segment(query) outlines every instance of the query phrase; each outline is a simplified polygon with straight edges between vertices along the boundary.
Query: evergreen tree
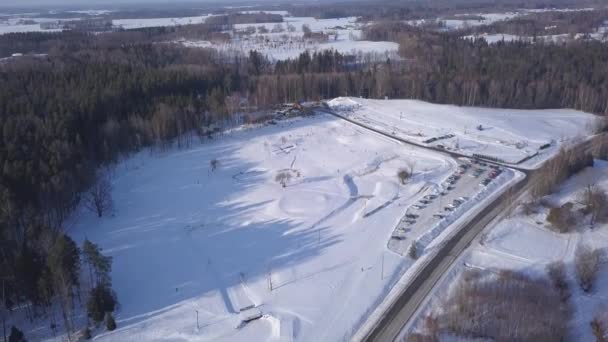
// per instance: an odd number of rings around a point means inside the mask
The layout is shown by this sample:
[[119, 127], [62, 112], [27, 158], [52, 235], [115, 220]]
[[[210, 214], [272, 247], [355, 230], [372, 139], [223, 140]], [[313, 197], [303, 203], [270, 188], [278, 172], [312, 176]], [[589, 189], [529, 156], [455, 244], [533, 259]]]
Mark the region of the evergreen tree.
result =
[[97, 286], [91, 290], [89, 298], [87, 302], [87, 311], [90, 318], [96, 323], [103, 321], [105, 314], [113, 312], [115, 310], [117, 303], [116, 297], [113, 291], [109, 288], [102, 284]]
[[112, 313], [107, 313], [106, 318], [106, 328], [110, 331], [112, 331], [116, 329], [116, 323]]

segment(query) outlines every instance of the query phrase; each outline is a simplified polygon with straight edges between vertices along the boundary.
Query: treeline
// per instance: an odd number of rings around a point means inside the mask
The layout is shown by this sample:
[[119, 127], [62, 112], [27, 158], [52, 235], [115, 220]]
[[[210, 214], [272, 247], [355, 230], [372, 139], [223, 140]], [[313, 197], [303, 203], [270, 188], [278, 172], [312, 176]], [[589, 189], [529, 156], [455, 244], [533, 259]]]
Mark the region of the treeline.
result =
[[[77, 246], [62, 233], [65, 220], [81, 200], [83, 192], [94, 182], [97, 168], [112, 163], [119, 155], [153, 144], [167, 144], [176, 136], [183, 137], [189, 132], [215, 121], [224, 120], [224, 95], [239, 87], [238, 68], [217, 64], [215, 52], [204, 50], [182, 49], [169, 45], [143, 44], [114, 48], [86, 48], [71, 53], [63, 52], [43, 58], [21, 58], [0, 65], [0, 198], [0, 272], [6, 308], [31, 304], [31, 318], [44, 313], [55, 298], [70, 299], [70, 307], [62, 304], [68, 318], [75, 298], [73, 288], [78, 288], [80, 272], [70, 271], [69, 284], [62, 287], [54, 283], [46, 285], [57, 272], [52, 268], [54, 258], [69, 259], [70, 270], [76, 267]], [[107, 297], [107, 293], [98, 289], [96, 295]], [[66, 321], [65, 327], [71, 328], [72, 324]], [[105, 311], [95, 315], [103, 318]]]
[[567, 326], [572, 314], [572, 305], [567, 301], [563, 301], [559, 293], [552, 285], [551, 281], [546, 278], [535, 279], [521, 273], [504, 270], [496, 275], [489, 275], [476, 271], [465, 271], [448, 298], [441, 302], [442, 312], [426, 317], [421, 324], [420, 331], [409, 335], [406, 341], [439, 341], [442, 336], [452, 336], [458, 340], [531, 341], [557, 341], [564, 340], [568, 333]]
[[415, 98], [433, 102], [472, 106], [479, 106], [519, 108], [572, 108], [594, 113], [608, 114], [608, 71], [603, 67], [608, 59], [608, 46], [600, 42], [590, 41], [573, 42], [565, 45], [519, 42], [501, 42], [489, 45], [484, 39], [474, 40], [460, 39], [456, 34], [431, 32], [401, 24], [376, 24], [366, 30], [365, 37], [371, 39], [388, 37], [400, 43], [399, 53], [406, 61], [397, 65], [398, 69], [390, 66], [389, 79], [383, 82], [394, 86], [383, 96]]
[[[75, 292], [60, 292], [41, 286], [47, 279], [54, 246], [60, 243], [71, 248], [65, 249], [73, 261], [80, 253], [75, 243], [62, 233], [65, 220], [80, 203], [91, 201], [88, 197], [99, 184], [97, 170], [113, 163], [122, 155], [153, 145], [162, 147], [169, 144], [188, 145], [197, 133], [203, 140], [208, 133], [207, 127], [234, 122], [242, 111], [260, 109], [284, 101], [328, 96], [325, 75], [342, 72], [345, 68], [344, 56], [332, 51], [304, 55], [296, 61], [285, 62], [276, 68], [260, 54], [253, 52], [248, 56], [221, 56], [214, 50], [184, 48], [174, 44], [127, 44], [120, 46], [102, 44], [100, 36], [73, 50], [54, 47], [46, 57], [20, 57], [0, 64], [0, 198], [0, 276], [4, 281], [4, 294], [8, 308], [27, 303], [32, 305], [31, 318], [48, 311], [47, 305], [60, 295], [72, 299]], [[275, 79], [287, 79], [291, 84], [289, 96], [281, 92], [274, 94], [285, 83], [267, 82]], [[72, 276], [72, 288], [77, 289], [81, 279]], [[107, 293], [97, 289], [95, 294], [106, 298]], [[105, 317], [98, 312], [95, 317]]]
[[234, 13], [223, 15], [212, 16], [206, 19], [205, 24], [214, 26], [227, 27], [238, 24], [272, 23], [279, 23], [283, 22], [283, 16], [278, 14], [274, 14], [263, 12], [257, 13]]
[[311, 16], [319, 19], [347, 17], [352, 16], [361, 17], [365, 21], [404, 20], [430, 18], [455, 14], [486, 13], [493, 13], [501, 11], [518, 10], [524, 8], [531, 9], [554, 8], [577, 8], [599, 6], [606, 5], [602, 0], [553, 0], [549, 2], [542, 0], [532, 0], [528, 1], [514, 0], [437, 0], [433, 1], [421, 0], [404, 1], [396, 0], [385, 0], [377, 1], [363, 0], [357, 2], [355, 7], [350, 3], [339, 1], [324, 3], [288, 5], [283, 5], [278, 7], [288, 11], [295, 16]]
[[190, 39], [216, 41], [226, 41], [230, 39], [230, 34], [222, 31], [221, 27], [205, 23], [179, 26], [168, 26], [150, 27], [98, 34], [74, 31], [50, 32], [9, 33], [0, 35], [0, 58], [8, 57], [15, 53], [28, 54], [57, 54], [61, 52], [69, 53], [91, 48], [119, 48], [126, 45], [154, 43], [174, 42], [183, 39]]
[[562, 35], [589, 34], [594, 33], [608, 21], [608, 10], [604, 9], [566, 12], [557, 12], [559, 11], [531, 13], [524, 16], [502, 21], [498, 21], [489, 25], [484, 25], [467, 29], [465, 34], [480, 33], [499, 33], [533, 37], [551, 35]]

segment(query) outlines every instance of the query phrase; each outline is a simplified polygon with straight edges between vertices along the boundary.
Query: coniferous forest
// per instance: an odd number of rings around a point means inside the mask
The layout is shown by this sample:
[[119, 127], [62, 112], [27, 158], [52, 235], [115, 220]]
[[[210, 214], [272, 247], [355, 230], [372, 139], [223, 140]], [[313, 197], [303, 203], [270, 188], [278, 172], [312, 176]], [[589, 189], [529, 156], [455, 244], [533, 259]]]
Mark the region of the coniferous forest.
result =
[[[99, 169], [109, 167], [123, 156], [147, 147], [162, 148], [170, 144], [187, 145], [194, 139], [207, 140], [207, 127], [232, 125], [242, 110], [264, 110], [285, 102], [328, 99], [339, 96], [406, 98], [448, 104], [510, 108], [571, 108], [603, 115], [608, 115], [608, 44], [585, 39], [564, 44], [521, 42], [501, 42], [491, 45], [482, 40], [465, 40], [449, 32], [430, 31], [398, 23], [379, 23], [366, 27], [363, 33], [366, 40], [389, 40], [399, 43], [399, 59], [381, 59], [342, 55], [334, 51], [301, 54], [297, 59], [272, 63], [257, 51], [245, 56], [223, 54], [213, 50], [189, 48], [162, 42], [177, 36], [199, 35], [216, 37], [222, 34], [216, 26], [194, 25], [190, 27], [145, 29], [95, 35], [75, 32], [51, 33], [15, 33], [0, 36], [0, 57], [6, 57], [16, 48], [33, 55], [0, 61], [0, 274], [7, 308], [30, 302], [32, 318], [48, 309], [53, 301], [62, 303], [63, 319], [68, 327], [77, 291], [82, 284], [81, 273], [87, 274], [93, 299], [86, 304], [92, 319], [102, 321], [105, 313], [113, 311], [118, 301], [111, 289], [110, 262], [92, 242], [79, 246], [65, 234], [65, 221], [77, 206], [87, 200], [91, 188], [100, 185]], [[217, 23], [223, 25], [240, 18], [220, 18]]]

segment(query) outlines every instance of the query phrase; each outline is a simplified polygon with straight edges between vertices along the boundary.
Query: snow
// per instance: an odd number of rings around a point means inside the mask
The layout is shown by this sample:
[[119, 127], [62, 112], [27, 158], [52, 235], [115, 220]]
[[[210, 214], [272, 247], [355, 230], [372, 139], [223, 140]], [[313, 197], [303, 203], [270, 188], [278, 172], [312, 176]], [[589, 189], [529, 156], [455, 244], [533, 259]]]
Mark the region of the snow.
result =
[[[85, 237], [99, 244], [114, 260], [112, 279], [122, 307], [116, 315], [119, 328], [113, 332], [102, 332], [95, 338], [102, 341], [159, 340], [212, 340], [216, 341], [285, 340], [339, 340], [347, 336], [404, 273], [412, 262], [386, 250], [386, 244], [405, 207], [417, 199], [420, 188], [452, 172], [453, 164], [437, 153], [408, 147], [330, 116], [318, 115], [311, 118], [280, 121], [278, 125], [240, 130], [186, 149], [172, 149], [162, 152], [142, 152], [121, 162], [113, 172], [113, 194], [116, 210], [113, 216], [99, 219], [84, 209], [78, 211], [67, 231], [80, 243]], [[399, 185], [396, 175], [398, 169], [412, 159], [421, 171], [406, 185]], [[293, 174], [283, 189], [274, 179], [280, 170]], [[25, 332], [36, 340], [46, 327], [33, 327]], [[394, 199], [392, 203], [367, 218], [364, 213]], [[219, 159], [220, 166], [214, 173], [208, 168], [212, 159]], [[259, 314], [263, 316], [244, 325], [242, 319]], [[199, 315], [199, 329], [196, 329], [196, 309]]]
[[[318, 19], [311, 17], [284, 17], [284, 23], [272, 23], [240, 24], [234, 25], [234, 32], [242, 31], [250, 27], [255, 28], [257, 33], [243, 37], [238, 37], [232, 30], [232, 39], [227, 43], [223, 43], [195, 40], [185, 40], [180, 42], [185, 46], [194, 47], [214, 48], [220, 51], [230, 53], [247, 54], [254, 49], [264, 55], [269, 59], [276, 61], [296, 58], [304, 51], [314, 52], [333, 49], [341, 53], [354, 55], [371, 54], [382, 60], [389, 58], [395, 59], [400, 58], [397, 54], [399, 44], [385, 41], [378, 42], [358, 40], [361, 34], [361, 27], [356, 17], [329, 19]], [[312, 32], [323, 32], [332, 36], [326, 41], [319, 42], [309, 39], [303, 40], [303, 25], [308, 25]], [[284, 32], [271, 32], [276, 25], [280, 25]], [[262, 27], [267, 29], [269, 33], [259, 33], [258, 29]], [[288, 25], [292, 25], [296, 29], [292, 32], [288, 31]]]
[[202, 24], [211, 15], [202, 15], [200, 16], [185, 17], [163, 18], [157, 18], [135, 19], [115, 19], [112, 21], [114, 26], [122, 27], [124, 29], [134, 29], [150, 27], [155, 27], [166, 26], [166, 27], [183, 25], [196, 24]]
[[536, 37], [526, 36], [522, 36], [507, 34], [489, 34], [485, 33], [481, 34], [464, 36], [463, 39], [483, 39], [490, 44], [494, 44], [503, 41], [507, 42], [520, 41], [528, 42], [541, 41], [547, 43], [562, 43], [572, 41], [572, 40], [587, 39], [587, 38], [601, 41], [605, 41], [604, 33], [608, 31], [608, 27], [602, 27], [590, 34], [585, 34], [579, 33], [571, 35], [569, 34], [547, 35], [541, 35]]
[[[590, 114], [568, 109], [542, 110], [520, 110], [461, 107], [450, 105], [439, 105], [413, 100], [377, 100], [347, 97], [334, 99], [328, 103], [330, 107], [354, 120], [393, 134], [408, 141], [435, 146], [441, 145], [448, 149], [467, 155], [479, 154], [496, 157], [521, 167], [535, 167], [558, 151], [559, 147], [578, 140], [591, 133], [595, 117]], [[434, 142], [426, 143], [431, 138], [443, 137], [448, 134], [454, 134], [452, 138], [440, 139]], [[546, 144], [552, 144], [549, 148], [539, 149]], [[483, 130], [477, 129], [480, 124]]]
[[[503, 217], [488, 228], [454, 264], [451, 270], [446, 274], [427, 301], [422, 305], [417, 315], [417, 322], [429, 313], [438, 311], [442, 301], [450, 292], [462, 272], [471, 268], [494, 273], [506, 269], [524, 273], [536, 277], [545, 275], [547, 265], [556, 261], [563, 261], [566, 265], [568, 281], [572, 292], [571, 302], [574, 314], [570, 322], [569, 341], [594, 341], [589, 324], [597, 310], [608, 305], [608, 271], [605, 260], [600, 267], [599, 275], [592, 293], [584, 293], [578, 285], [574, 270], [574, 257], [577, 246], [583, 243], [604, 251], [608, 250], [608, 224], [597, 224], [592, 230], [585, 220], [579, 223], [572, 232], [561, 234], [549, 229], [545, 218], [549, 209], [539, 206], [537, 213], [527, 216], [520, 211]], [[595, 160], [595, 166], [586, 169], [569, 179], [554, 194], [547, 196], [546, 201], [559, 205], [569, 202], [576, 203], [578, 194], [587, 184], [596, 184], [604, 190], [608, 192], [608, 161]], [[403, 329], [402, 336], [416, 327], [416, 321]]]
[[227, 44], [223, 43], [217, 43], [206, 41], [189, 41], [182, 42], [183, 45], [188, 47], [213, 48], [226, 53], [243, 54], [247, 54], [253, 50], [260, 52], [270, 60], [274, 61], [292, 59], [296, 58], [303, 52], [308, 51], [311, 53], [327, 50], [334, 50], [343, 54], [353, 55], [357, 56], [365, 54], [370, 54], [381, 60], [386, 60], [386, 58], [398, 58], [397, 52], [399, 44], [391, 42], [380, 42], [349, 40], [345, 40], [331, 41], [319, 43], [311, 42], [289, 43], [276, 46], [272, 43], [269, 44], [263, 40], [259, 41], [251, 41], [233, 40]]
[[[32, 18], [25, 16], [22, 15], [14, 17], [10, 17], [4, 20], [0, 20], [0, 34], [13, 33], [36, 32], [55, 32], [62, 31], [59, 29], [45, 30], [40, 27], [40, 23], [50, 22], [54, 22], [60, 20], [76, 20], [76, 18], [70, 19], [41, 18]], [[32, 21], [36, 24], [20, 24], [25, 20]]]

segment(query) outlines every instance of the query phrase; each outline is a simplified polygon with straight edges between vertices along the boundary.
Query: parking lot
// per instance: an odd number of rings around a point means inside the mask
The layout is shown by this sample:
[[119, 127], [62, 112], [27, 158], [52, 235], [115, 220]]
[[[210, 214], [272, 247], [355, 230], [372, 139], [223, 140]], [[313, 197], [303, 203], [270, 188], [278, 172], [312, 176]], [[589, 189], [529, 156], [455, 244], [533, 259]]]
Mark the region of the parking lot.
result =
[[388, 243], [388, 248], [397, 253], [403, 255], [407, 254], [413, 242], [421, 238], [426, 241], [423, 245], [428, 245], [428, 240], [437, 237], [429, 232], [443, 222], [453, 221], [467, 210], [462, 210], [482, 189], [494, 181], [503, 171], [501, 167], [470, 159], [462, 158], [458, 163], [458, 169], [441, 183], [422, 193], [417, 201], [406, 209], [404, 215], [396, 227]]

